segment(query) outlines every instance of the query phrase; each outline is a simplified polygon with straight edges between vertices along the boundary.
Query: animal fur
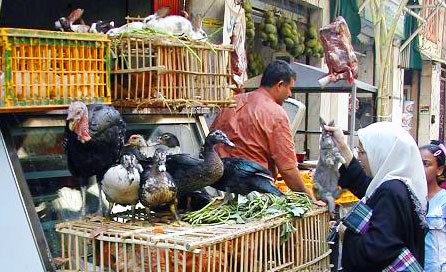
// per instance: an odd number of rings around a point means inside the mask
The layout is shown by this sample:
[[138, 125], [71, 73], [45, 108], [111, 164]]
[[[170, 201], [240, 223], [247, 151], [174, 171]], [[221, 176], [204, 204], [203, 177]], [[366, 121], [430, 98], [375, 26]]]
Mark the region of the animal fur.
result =
[[[341, 156], [340, 152], [333, 139], [331, 132], [325, 130], [324, 125], [326, 125], [325, 121], [320, 117], [320, 124], [322, 131], [320, 142], [320, 156], [315, 171], [313, 179], [314, 183], [314, 187], [316, 190], [319, 198], [327, 202], [329, 210], [333, 215], [335, 208], [334, 200], [339, 196], [338, 184], [339, 174], [338, 169], [341, 163], [345, 162], [345, 159]], [[334, 121], [332, 121], [327, 125], [334, 126]]]

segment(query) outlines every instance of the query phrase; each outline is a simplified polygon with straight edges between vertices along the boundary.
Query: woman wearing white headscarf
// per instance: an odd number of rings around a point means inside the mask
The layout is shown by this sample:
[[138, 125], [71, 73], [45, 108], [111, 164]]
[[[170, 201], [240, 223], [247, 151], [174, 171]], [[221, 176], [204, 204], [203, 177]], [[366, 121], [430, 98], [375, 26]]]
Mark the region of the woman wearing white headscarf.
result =
[[417, 145], [409, 133], [396, 124], [380, 121], [358, 131], [359, 143], [357, 148], [358, 158], [354, 158], [351, 151], [346, 144], [343, 133], [339, 128], [325, 127], [333, 132], [333, 136], [346, 162], [340, 169], [340, 175], [339, 186], [348, 189], [361, 200], [350, 215], [343, 222], [347, 227], [343, 241], [342, 264], [344, 271], [422, 271], [424, 259], [424, 218], [427, 202], [427, 188], [424, 170], [420, 154]]

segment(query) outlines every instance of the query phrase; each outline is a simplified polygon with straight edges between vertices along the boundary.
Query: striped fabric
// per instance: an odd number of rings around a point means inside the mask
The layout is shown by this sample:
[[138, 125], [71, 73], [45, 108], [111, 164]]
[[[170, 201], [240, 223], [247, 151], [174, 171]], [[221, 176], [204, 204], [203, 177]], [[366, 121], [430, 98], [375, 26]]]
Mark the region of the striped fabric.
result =
[[366, 233], [370, 224], [370, 220], [372, 215], [372, 209], [369, 208], [366, 204], [361, 201], [359, 201], [352, 209], [348, 215], [343, 219], [343, 224], [349, 229], [359, 234], [363, 234]]
[[416, 259], [412, 254], [409, 249], [405, 248], [404, 248], [398, 257], [387, 267], [382, 271], [385, 272], [398, 272], [402, 271], [407, 272], [420, 272], [424, 271], [423, 269]]

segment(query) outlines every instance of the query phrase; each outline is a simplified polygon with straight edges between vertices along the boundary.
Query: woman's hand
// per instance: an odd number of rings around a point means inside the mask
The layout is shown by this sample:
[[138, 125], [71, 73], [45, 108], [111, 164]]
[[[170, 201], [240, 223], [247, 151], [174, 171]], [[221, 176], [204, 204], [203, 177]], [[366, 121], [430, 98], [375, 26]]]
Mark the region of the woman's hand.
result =
[[353, 158], [353, 154], [346, 142], [346, 138], [341, 128], [337, 127], [334, 127], [325, 125], [324, 128], [332, 133], [332, 137], [342, 156], [345, 160], [344, 166], [348, 166]]
[[348, 148], [348, 147], [346, 143], [346, 138], [341, 128], [324, 125], [324, 128], [332, 133], [333, 140], [334, 140], [336, 144], [339, 149], [344, 148]]

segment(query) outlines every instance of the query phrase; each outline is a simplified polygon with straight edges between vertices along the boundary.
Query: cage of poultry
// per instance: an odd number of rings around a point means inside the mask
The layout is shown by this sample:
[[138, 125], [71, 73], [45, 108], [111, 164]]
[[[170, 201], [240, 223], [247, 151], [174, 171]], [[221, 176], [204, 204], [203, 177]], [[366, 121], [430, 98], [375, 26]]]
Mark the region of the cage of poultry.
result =
[[0, 28], [0, 111], [14, 111], [66, 107], [72, 100], [80, 100], [90, 103], [94, 102], [105, 103], [111, 103], [109, 79], [110, 61], [110, 40], [104, 35], [60, 32], [29, 29]]
[[296, 229], [288, 239], [281, 243], [281, 235], [286, 227], [284, 215], [278, 215], [244, 224], [227, 224], [192, 227], [187, 225], [176, 227], [165, 225], [153, 226], [143, 222], [123, 223], [112, 221], [79, 221], [65, 222], [57, 225], [56, 230], [61, 235], [62, 255], [59, 259], [62, 264], [60, 269], [64, 271], [188, 271], [326, 271], [330, 268], [329, 259], [330, 250], [326, 241], [329, 218], [325, 208], [317, 208], [308, 212], [301, 218], [296, 218], [291, 221], [292, 226]]
[[115, 105], [122, 107], [179, 107], [202, 106], [210, 107], [215, 106], [222, 107], [234, 105], [232, 98], [232, 91], [230, 54], [232, 50], [232, 46], [218, 45], [207, 42], [183, 40], [177, 37], [144, 31], [143, 33], [133, 32], [111, 37], [111, 47], [113, 59], [111, 74], [112, 97]]

